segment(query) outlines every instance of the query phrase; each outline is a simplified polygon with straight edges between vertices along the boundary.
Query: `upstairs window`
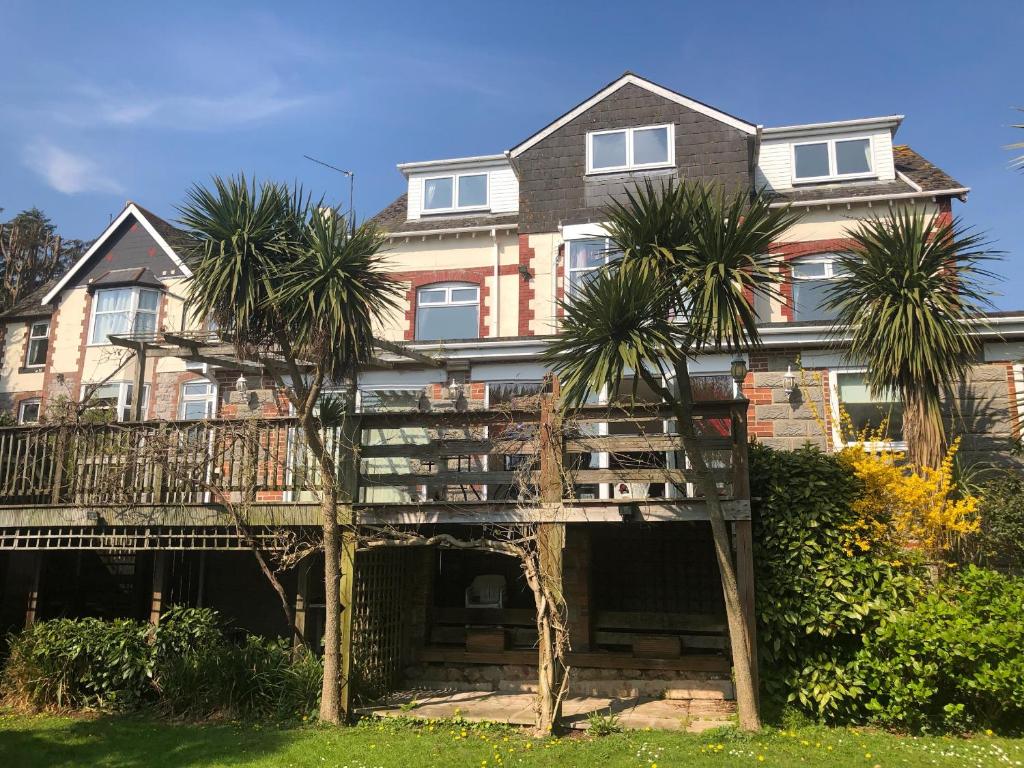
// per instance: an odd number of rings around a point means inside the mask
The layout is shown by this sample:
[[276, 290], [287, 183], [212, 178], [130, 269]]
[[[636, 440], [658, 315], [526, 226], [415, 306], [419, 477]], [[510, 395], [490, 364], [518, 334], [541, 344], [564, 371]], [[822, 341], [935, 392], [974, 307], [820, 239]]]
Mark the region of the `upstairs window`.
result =
[[25, 366], [29, 368], [40, 368], [45, 366], [48, 351], [49, 319], [31, 323], [29, 329], [27, 349]]
[[479, 287], [473, 284], [457, 283], [434, 284], [418, 290], [415, 326], [415, 340], [475, 339], [479, 337]]
[[800, 182], [808, 182], [870, 177], [874, 175], [873, 171], [871, 138], [858, 138], [802, 143], [793, 145], [793, 172], [794, 180]]
[[833, 255], [820, 255], [797, 260], [792, 263], [793, 317], [795, 321], [830, 321], [835, 319], [837, 312], [824, 306], [830, 285], [843, 274]]
[[488, 173], [473, 173], [442, 176], [423, 179], [423, 211], [428, 212], [444, 212], [464, 210], [479, 210], [488, 208]]
[[848, 439], [859, 440], [862, 436], [873, 437], [878, 435], [884, 425], [884, 442], [901, 444], [904, 440], [903, 427], [903, 404], [895, 393], [889, 392], [873, 395], [867, 382], [866, 373], [862, 370], [854, 372], [835, 372], [833, 383], [837, 396], [838, 405], [849, 417], [848, 429], [854, 434], [842, 436]]
[[109, 344], [108, 335], [132, 335], [152, 334], [156, 333], [159, 290], [126, 287], [122, 288], [103, 289], [96, 291], [93, 301], [92, 323], [89, 337], [91, 345], [102, 345]]
[[568, 288], [567, 292], [569, 296], [575, 295], [583, 284], [594, 277], [598, 270], [618, 257], [618, 252], [612, 250], [611, 241], [605, 238], [592, 238], [567, 241], [567, 268]]
[[599, 173], [661, 167], [674, 164], [674, 125], [667, 125], [641, 127], [589, 133], [587, 137], [587, 173]]

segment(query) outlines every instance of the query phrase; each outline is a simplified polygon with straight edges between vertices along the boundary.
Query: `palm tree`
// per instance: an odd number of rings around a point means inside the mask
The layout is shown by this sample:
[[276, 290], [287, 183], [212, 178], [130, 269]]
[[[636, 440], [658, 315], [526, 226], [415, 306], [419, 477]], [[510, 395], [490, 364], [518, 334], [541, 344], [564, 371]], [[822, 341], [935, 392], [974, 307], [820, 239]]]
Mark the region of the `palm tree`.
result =
[[904, 404], [904, 431], [908, 446], [908, 457], [914, 465], [936, 467], [942, 462], [946, 445], [940, 402], [944, 390], [967, 374], [978, 345], [969, 327], [990, 304], [978, 281], [993, 276], [979, 265], [999, 254], [986, 249], [988, 243], [957, 220], [944, 221], [937, 216], [928, 217], [905, 208], [886, 219], [876, 217], [858, 224], [848, 235], [854, 243], [847, 253], [837, 256], [837, 267], [845, 275], [831, 286], [824, 305], [836, 311], [835, 334], [851, 337], [849, 357], [868, 366], [867, 381], [875, 396], [892, 391]]
[[[358, 368], [372, 357], [374, 321], [397, 306], [398, 285], [385, 274], [380, 252], [384, 239], [371, 223], [349, 227], [340, 212], [314, 203], [301, 191], [270, 183], [258, 186], [242, 178], [213, 179], [213, 190], [194, 185], [180, 210], [181, 220], [197, 243], [191, 258], [189, 309], [195, 318], [211, 318], [223, 334], [233, 340], [240, 356], [261, 360], [289, 400], [320, 473], [317, 491], [321, 494], [325, 572], [324, 674], [320, 718], [328, 723], [341, 721], [341, 687], [339, 566], [342, 545], [337, 503], [347, 501], [345, 484], [339, 481], [339, 456], [326, 445], [321, 432], [327, 417], [317, 411], [326, 387], [354, 377]], [[323, 409], [336, 414], [336, 407]]]
[[673, 410], [694, 481], [707, 506], [727, 614], [741, 726], [752, 730], [760, 726], [746, 621], [738, 589], [729, 534], [716, 487], [694, 425], [692, 390], [687, 361], [705, 352], [748, 349], [759, 342], [753, 296], [775, 295], [778, 278], [769, 256], [769, 245], [791, 226], [796, 217], [785, 208], [771, 208], [767, 197], [740, 192], [730, 196], [704, 185], [667, 185], [657, 189], [649, 182], [609, 207], [606, 228], [617, 257], [564, 304], [563, 332], [549, 347], [545, 358], [561, 378], [566, 405], [579, 405], [591, 393], [607, 386], [614, 392], [628, 371], [633, 371]]
[[[1024, 169], [1024, 155], [1019, 155], [1011, 161], [1012, 166], [1019, 169]], [[1024, 142], [1018, 142], [1010, 145], [1008, 148], [1012, 150], [1024, 150]], [[1017, 124], [1011, 127], [1018, 129], [1024, 129], [1024, 124]], [[1018, 111], [1024, 112], [1024, 108], [1018, 108]]]

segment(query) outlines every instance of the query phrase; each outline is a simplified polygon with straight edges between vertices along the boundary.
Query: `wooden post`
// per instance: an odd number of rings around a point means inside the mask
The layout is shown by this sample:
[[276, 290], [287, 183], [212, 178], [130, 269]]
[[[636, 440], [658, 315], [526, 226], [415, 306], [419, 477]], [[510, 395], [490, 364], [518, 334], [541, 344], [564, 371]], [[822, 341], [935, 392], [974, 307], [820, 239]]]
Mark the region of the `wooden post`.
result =
[[29, 585], [26, 595], [25, 624], [26, 629], [32, 627], [38, 618], [39, 599], [43, 558], [43, 552], [35, 552], [33, 555], [33, 561], [30, 566], [31, 570]]
[[134, 397], [132, 411], [132, 420], [137, 421], [142, 421], [144, 416], [143, 411], [143, 392], [145, 384], [146, 374], [146, 365], [145, 342], [139, 341], [136, 349], [137, 365], [136, 378], [134, 388]]
[[[552, 392], [541, 394], [541, 406], [539, 443], [540, 461], [539, 498], [544, 511], [544, 521], [537, 524], [537, 545], [543, 582], [554, 599], [564, 605], [563, 564], [563, 550], [565, 543], [565, 523], [551, 521], [549, 511], [558, 509], [563, 497], [562, 468], [562, 456], [564, 445], [561, 430], [561, 418], [557, 409], [558, 381], [554, 378]], [[562, 680], [562, 673], [554, 654], [554, 647], [548, 645], [542, 635], [538, 644], [541, 696], [541, 708], [545, 707], [545, 689], [550, 687], [549, 695], [557, 692]], [[561, 718], [561, 702], [557, 700], [555, 708], [550, 712], [550, 724], [557, 724]], [[551, 678], [544, 675], [545, 668], [552, 671]], [[553, 609], [560, 612], [561, 606]], [[551, 642], [556, 639], [552, 633]]]
[[155, 551], [153, 557], [153, 570], [152, 587], [149, 622], [154, 626], [158, 625], [164, 607], [167, 585], [167, 574], [168, 564], [166, 551]]
[[[759, 681], [756, 630], [755, 581], [752, 534], [752, 521], [747, 519], [734, 522], [736, 550], [736, 577], [743, 614], [747, 629], [748, 647], [751, 664], [751, 675], [755, 693], [759, 693]], [[747, 428], [747, 414], [749, 401], [745, 400], [735, 402], [731, 412], [733, 443], [732, 447], [733, 497], [738, 500], [750, 500], [749, 466], [748, 456], [749, 448]]]
[[55, 463], [53, 478], [53, 485], [51, 491], [51, 504], [56, 505], [60, 504], [62, 499], [62, 487], [64, 479], [64, 468], [68, 444], [68, 428], [62, 425], [58, 430], [56, 437], [53, 460]]
[[295, 603], [294, 604], [294, 614], [295, 628], [298, 636], [293, 644], [298, 645], [297, 640], [300, 638], [308, 644], [309, 640], [307, 636], [307, 612], [310, 565], [311, 558], [307, 556], [300, 563], [298, 567]]
[[340, 503], [338, 508], [339, 524], [343, 527], [340, 551], [340, 573], [339, 600], [342, 605], [340, 636], [341, 653], [340, 672], [340, 707], [342, 719], [347, 721], [351, 717], [353, 657], [354, 640], [353, 635], [355, 603], [356, 555], [357, 547], [356, 522], [352, 504], [358, 500], [358, 488], [359, 452], [362, 432], [359, 417], [349, 411], [338, 432], [342, 444], [337, 452], [339, 459], [337, 467]]

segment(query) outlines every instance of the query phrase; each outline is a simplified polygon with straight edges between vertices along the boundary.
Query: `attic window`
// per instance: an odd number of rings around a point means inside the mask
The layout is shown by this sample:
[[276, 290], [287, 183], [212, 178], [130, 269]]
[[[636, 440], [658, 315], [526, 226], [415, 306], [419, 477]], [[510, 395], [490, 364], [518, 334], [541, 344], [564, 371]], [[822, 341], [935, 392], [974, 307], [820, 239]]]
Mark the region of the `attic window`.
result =
[[793, 145], [793, 176], [795, 182], [810, 182], [870, 177], [874, 176], [872, 164], [872, 143], [869, 137], [801, 143]]
[[674, 164], [674, 125], [668, 124], [587, 133], [587, 173], [602, 173], [662, 167]]
[[423, 180], [423, 211], [432, 213], [465, 210], [473, 210], [486, 209], [488, 205], [488, 173], [468, 173], [427, 178]]

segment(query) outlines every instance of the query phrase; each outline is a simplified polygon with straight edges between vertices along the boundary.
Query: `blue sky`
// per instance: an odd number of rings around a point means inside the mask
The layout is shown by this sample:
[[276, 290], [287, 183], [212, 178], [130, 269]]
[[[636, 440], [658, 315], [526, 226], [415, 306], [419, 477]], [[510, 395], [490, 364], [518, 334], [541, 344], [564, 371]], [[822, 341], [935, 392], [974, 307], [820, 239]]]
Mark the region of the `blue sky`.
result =
[[909, 144], [974, 191], [957, 212], [1007, 251], [996, 301], [999, 308], [1024, 308], [1024, 173], [1009, 170], [1007, 144], [1024, 138], [1011, 124], [1024, 121], [1024, 79], [1020, 52], [1024, 22], [1020, 2], [749, 3], [629, 2], [613, 14], [596, 2], [492, 3], [208, 2], [144, 3], [1, 1], [0, 22], [0, 203], [5, 217], [32, 205], [46, 210], [69, 237], [93, 238], [129, 198], [171, 218], [189, 184], [237, 171], [291, 181], [344, 200], [346, 180], [303, 159], [305, 153], [356, 171], [356, 206], [361, 216], [373, 214], [403, 190], [397, 162], [499, 152], [514, 144], [628, 69], [753, 122], [774, 125], [897, 113], [907, 115], [896, 140]]

